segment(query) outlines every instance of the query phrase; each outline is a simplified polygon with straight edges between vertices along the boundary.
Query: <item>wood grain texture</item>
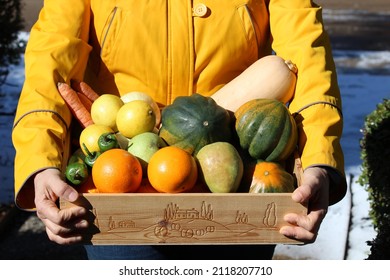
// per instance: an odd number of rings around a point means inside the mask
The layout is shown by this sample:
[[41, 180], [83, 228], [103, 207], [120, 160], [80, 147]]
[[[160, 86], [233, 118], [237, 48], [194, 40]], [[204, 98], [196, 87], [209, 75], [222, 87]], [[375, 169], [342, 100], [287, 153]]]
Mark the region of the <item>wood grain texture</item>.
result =
[[[278, 233], [280, 227], [286, 224], [283, 220], [283, 216], [287, 213], [306, 213], [307, 207], [293, 202], [289, 193], [269, 194], [249, 194], [245, 193], [225, 194], [198, 194], [194, 193], [178, 194], [162, 194], [83, 194], [75, 204], [82, 205], [90, 210], [91, 218], [93, 225], [86, 237], [88, 243], [97, 244], [224, 244], [301, 244]], [[73, 207], [72, 203], [61, 201], [60, 208]]]

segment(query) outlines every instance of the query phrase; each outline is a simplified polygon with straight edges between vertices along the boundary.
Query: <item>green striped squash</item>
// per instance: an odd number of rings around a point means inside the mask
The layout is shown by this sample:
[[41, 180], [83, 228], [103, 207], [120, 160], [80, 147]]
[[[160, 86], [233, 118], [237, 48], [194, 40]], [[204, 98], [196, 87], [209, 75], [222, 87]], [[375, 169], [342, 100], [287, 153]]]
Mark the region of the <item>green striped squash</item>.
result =
[[159, 132], [160, 137], [164, 139], [168, 145], [173, 145], [183, 149], [192, 154], [196, 155], [199, 150], [206, 145], [216, 142], [230, 142], [232, 134], [231, 118], [229, 112], [220, 106], [210, 97], [203, 96], [196, 93], [190, 96], [181, 96], [176, 98], [173, 103], [165, 107], [162, 111], [162, 120]]
[[236, 120], [235, 127], [239, 140], [240, 146], [245, 150], [255, 159], [275, 162], [279, 162], [287, 159], [293, 152], [297, 144], [297, 129], [295, 121], [287, 108], [282, 102], [272, 99], [254, 99], [243, 104], [235, 113]]

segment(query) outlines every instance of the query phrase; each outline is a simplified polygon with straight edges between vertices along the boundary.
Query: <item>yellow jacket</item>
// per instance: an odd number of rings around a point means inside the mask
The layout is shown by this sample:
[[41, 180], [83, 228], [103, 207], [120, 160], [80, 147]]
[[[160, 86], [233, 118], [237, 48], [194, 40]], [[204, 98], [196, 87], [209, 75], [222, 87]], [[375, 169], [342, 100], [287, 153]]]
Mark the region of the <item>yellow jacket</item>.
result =
[[71, 79], [85, 80], [99, 93], [123, 94], [133, 90], [149, 93], [159, 104], [170, 104], [178, 95], [189, 95], [196, 92], [209, 96], [258, 59], [274, 50], [276, 54], [295, 63], [299, 70], [295, 96], [290, 105], [290, 112], [295, 113], [301, 134], [299, 144], [303, 166], [323, 165], [335, 168], [341, 176], [340, 182], [332, 187], [331, 204], [339, 201], [344, 195], [346, 189], [343, 156], [339, 142], [342, 131], [341, 101], [328, 38], [323, 29], [320, 7], [314, 6], [310, 0], [227, 0], [222, 2], [209, 0], [200, 1], [168, 0], [138, 1], [122, 0], [58, 0], [46, 1], [38, 20], [32, 29], [25, 56], [26, 77], [16, 114], [13, 132], [13, 142], [16, 150], [15, 165], [15, 199], [18, 206], [24, 209], [34, 209], [33, 176], [37, 171], [47, 168], [64, 168], [69, 152], [71, 114], [57, 91], [56, 84], [61, 81], [69, 83]]

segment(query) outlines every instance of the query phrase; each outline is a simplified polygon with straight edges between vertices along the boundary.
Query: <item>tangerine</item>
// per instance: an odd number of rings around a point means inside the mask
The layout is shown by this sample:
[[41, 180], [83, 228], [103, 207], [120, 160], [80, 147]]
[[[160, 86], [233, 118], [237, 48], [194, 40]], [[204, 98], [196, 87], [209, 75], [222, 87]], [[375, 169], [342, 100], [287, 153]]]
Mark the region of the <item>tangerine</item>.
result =
[[159, 192], [155, 189], [153, 187], [150, 183], [148, 179], [147, 178], [143, 178], [140, 186], [137, 191], [139, 193], [157, 193]]
[[198, 174], [198, 170], [196, 162], [192, 155], [180, 148], [173, 146], [168, 146], [161, 148], [152, 155], [148, 165], [147, 172], [150, 183], [158, 192], [169, 193], [178, 193], [188, 191], [194, 186], [197, 181]]
[[96, 189], [101, 193], [117, 193], [136, 192], [140, 186], [142, 178], [142, 167], [138, 159], [127, 151], [119, 148], [115, 148], [104, 152], [97, 158], [92, 168], [92, 176]]
[[96, 193], [97, 191], [97, 190], [93, 182], [92, 176], [88, 176], [87, 180], [75, 189], [80, 193]]

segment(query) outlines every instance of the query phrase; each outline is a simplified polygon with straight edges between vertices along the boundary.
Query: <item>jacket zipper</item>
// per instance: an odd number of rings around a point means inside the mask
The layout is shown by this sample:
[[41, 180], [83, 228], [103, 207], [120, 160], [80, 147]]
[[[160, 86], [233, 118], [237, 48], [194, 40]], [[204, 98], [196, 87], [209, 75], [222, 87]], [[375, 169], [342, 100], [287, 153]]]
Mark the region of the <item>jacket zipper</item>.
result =
[[251, 25], [253, 30], [256, 41], [257, 48], [259, 48], [259, 41], [258, 36], [253, 20], [252, 15], [249, 9], [247, 4], [244, 5], [244, 6], [250, 20]]
[[114, 7], [113, 12], [112, 10], [112, 15], [108, 25], [102, 41], [100, 54], [101, 56], [105, 45], [105, 44], [108, 34], [110, 30], [116, 14], [118, 7]]

